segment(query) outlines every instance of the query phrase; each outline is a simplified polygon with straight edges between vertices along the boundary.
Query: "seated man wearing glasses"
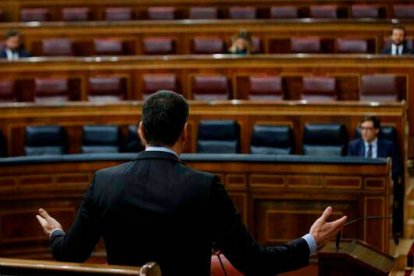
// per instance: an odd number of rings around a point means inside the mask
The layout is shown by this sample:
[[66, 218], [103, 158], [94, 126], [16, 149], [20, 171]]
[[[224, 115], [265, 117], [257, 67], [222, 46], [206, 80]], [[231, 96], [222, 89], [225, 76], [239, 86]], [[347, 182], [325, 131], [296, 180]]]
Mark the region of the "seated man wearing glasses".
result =
[[402, 233], [403, 187], [401, 180], [401, 171], [400, 158], [398, 155], [396, 147], [392, 141], [378, 137], [381, 127], [380, 120], [374, 116], [365, 116], [360, 123], [360, 128], [361, 138], [350, 141], [348, 148], [348, 156], [357, 156], [369, 158], [385, 158], [390, 157], [392, 161], [392, 179], [394, 183], [393, 189], [394, 191], [393, 222], [393, 231], [394, 235], [398, 235]]

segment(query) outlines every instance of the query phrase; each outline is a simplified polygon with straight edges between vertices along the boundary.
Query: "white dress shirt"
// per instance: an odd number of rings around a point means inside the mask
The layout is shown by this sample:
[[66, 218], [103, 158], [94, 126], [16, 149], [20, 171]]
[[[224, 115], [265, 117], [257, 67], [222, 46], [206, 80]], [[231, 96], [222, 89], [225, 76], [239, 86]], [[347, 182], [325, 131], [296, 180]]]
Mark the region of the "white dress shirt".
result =
[[365, 141], [364, 140], [365, 150], [365, 157], [368, 157], [368, 152], [369, 144], [373, 145], [372, 146], [372, 154], [371, 158], [377, 158], [378, 154], [377, 155], [378, 149], [378, 139], [376, 138], [370, 143], [369, 143]]

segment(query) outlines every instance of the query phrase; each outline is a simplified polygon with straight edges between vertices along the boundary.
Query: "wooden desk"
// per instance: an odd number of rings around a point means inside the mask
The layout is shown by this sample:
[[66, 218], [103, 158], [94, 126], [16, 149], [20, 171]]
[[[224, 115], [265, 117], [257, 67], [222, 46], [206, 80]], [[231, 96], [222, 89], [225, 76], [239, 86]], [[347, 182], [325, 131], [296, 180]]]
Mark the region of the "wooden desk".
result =
[[[251, 233], [263, 244], [273, 244], [287, 241], [307, 233], [311, 224], [328, 204], [334, 208], [333, 218], [346, 215], [351, 219], [368, 216], [389, 216], [391, 207], [390, 186], [390, 164], [383, 159], [362, 160], [358, 158], [345, 157], [333, 158], [293, 156], [285, 157], [272, 156], [254, 157], [247, 155], [216, 156], [183, 155], [182, 160], [188, 165], [196, 169], [212, 172], [219, 176], [239, 210]], [[0, 255], [5, 256], [36, 258], [48, 256], [47, 239], [34, 216], [39, 206], [47, 209], [51, 215], [59, 219], [65, 229], [69, 228], [73, 220], [83, 195], [90, 183], [94, 172], [99, 169], [133, 159], [135, 154], [114, 155], [86, 157], [82, 155], [57, 156], [46, 160], [33, 158], [27, 161], [13, 159], [0, 159], [0, 226], [2, 230], [0, 238]], [[343, 232], [345, 238], [355, 238], [363, 240], [385, 252], [388, 252], [391, 224], [389, 220], [369, 220], [346, 227]]]

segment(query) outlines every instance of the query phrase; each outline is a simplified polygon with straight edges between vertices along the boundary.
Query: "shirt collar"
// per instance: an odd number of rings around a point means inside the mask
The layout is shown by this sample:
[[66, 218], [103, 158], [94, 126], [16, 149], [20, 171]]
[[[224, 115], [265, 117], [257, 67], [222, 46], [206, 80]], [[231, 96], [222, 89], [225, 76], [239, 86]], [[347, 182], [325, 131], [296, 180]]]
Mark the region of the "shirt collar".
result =
[[366, 141], [364, 141], [365, 146], [366, 146], [367, 148], [370, 143], [373, 147], [377, 145], [378, 139], [379, 138], [376, 138], [369, 143]]
[[145, 149], [145, 151], [156, 151], [167, 152], [173, 154], [178, 158], [179, 158], [178, 154], [174, 151], [171, 149], [167, 147], [151, 146], [147, 146]]

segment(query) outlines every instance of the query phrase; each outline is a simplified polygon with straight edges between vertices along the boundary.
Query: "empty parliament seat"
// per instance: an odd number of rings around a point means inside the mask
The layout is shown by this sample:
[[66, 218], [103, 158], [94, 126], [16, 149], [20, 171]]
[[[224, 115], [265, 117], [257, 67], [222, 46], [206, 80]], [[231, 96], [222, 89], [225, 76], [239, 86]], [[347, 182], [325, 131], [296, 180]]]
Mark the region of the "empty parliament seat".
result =
[[252, 49], [251, 53], [255, 54], [258, 53], [263, 53], [263, 49], [262, 44], [260, 37], [254, 36], [250, 39], [252, 39]]
[[306, 100], [327, 101], [333, 101], [337, 100], [336, 83], [335, 78], [331, 77], [302, 77], [302, 91], [301, 95], [302, 99]]
[[148, 19], [153, 20], [171, 20], [175, 19], [176, 8], [174, 7], [149, 7], [147, 11], [147, 13]]
[[197, 153], [240, 153], [240, 129], [239, 125], [236, 121], [230, 120], [201, 120], [198, 125], [197, 148]]
[[335, 5], [313, 5], [309, 7], [310, 18], [329, 18], [333, 19], [334, 18], [338, 18], [338, 7]]
[[133, 13], [132, 8], [128, 7], [109, 7], [105, 9], [105, 13], [104, 17], [106, 21], [122, 21], [133, 20]]
[[227, 76], [221, 75], [202, 75], [198, 76], [194, 76], [192, 80], [192, 87], [191, 91], [192, 93], [193, 99], [198, 100], [225, 100], [229, 99], [230, 93], [229, 82]]
[[27, 22], [33, 21], [37, 21], [42, 22], [51, 20], [50, 16], [50, 12], [48, 9], [44, 8], [24, 8], [20, 10], [20, 21]]
[[144, 54], [149, 55], [167, 55], [176, 54], [176, 44], [174, 39], [169, 37], [147, 37], [143, 39], [143, 50]]
[[255, 125], [253, 128], [250, 145], [250, 152], [253, 154], [277, 154], [282, 155], [291, 154], [293, 150], [293, 134], [292, 130], [289, 126], [271, 125]]
[[65, 21], [87, 21], [91, 19], [91, 12], [90, 8], [86, 7], [66, 7], [62, 9], [62, 20]]
[[100, 38], [98, 39], [94, 39], [93, 44], [94, 42], [94, 49], [95, 55], [121, 55], [125, 54], [123, 44], [123, 42], [117, 39], [106, 38], [104, 39]]
[[88, 100], [92, 102], [117, 102], [125, 99], [126, 93], [126, 80], [122, 78], [116, 77], [90, 77], [89, 80], [89, 85]]
[[290, 39], [291, 51], [293, 53], [320, 53], [321, 51], [321, 41], [319, 37], [294, 37]]
[[191, 7], [189, 13], [189, 19], [218, 19], [218, 11], [216, 7]]
[[394, 13], [394, 17], [400, 19], [414, 19], [414, 5], [412, 4], [400, 4], [398, 5], [394, 5], [393, 7]]
[[63, 127], [59, 126], [27, 126], [25, 129], [25, 144], [24, 148], [25, 152], [25, 155], [58, 155], [66, 153], [66, 137], [65, 132]]
[[192, 41], [192, 53], [197, 54], [217, 54], [224, 53], [224, 40], [218, 37], [195, 37]]
[[295, 6], [272, 6], [270, 9], [270, 18], [279, 19], [285, 19], [298, 18], [299, 16], [299, 12], [297, 7]]
[[69, 101], [70, 97], [70, 92], [68, 79], [62, 78], [49, 78], [45, 79], [41, 78], [36, 78], [34, 82], [34, 101], [38, 103], [64, 102]]
[[256, 19], [256, 8], [254, 7], [245, 7], [235, 6], [229, 8], [229, 19]]
[[82, 146], [81, 149], [82, 153], [114, 153], [120, 151], [120, 134], [118, 126], [108, 125], [93, 125], [89, 126], [83, 126]]
[[137, 126], [135, 125], [129, 125], [128, 127], [127, 140], [125, 145], [123, 149], [124, 152], [139, 152], [144, 150], [144, 146], [142, 145], [139, 137], [137, 131]]
[[143, 98], [144, 100], [150, 96], [150, 95], [159, 90], [171, 90], [177, 92], [178, 90], [177, 82], [177, 78], [175, 74], [145, 74], [143, 77]]
[[17, 94], [16, 86], [16, 82], [13, 80], [0, 80], [0, 103], [3, 102], [16, 102], [19, 100]]
[[366, 4], [355, 4], [351, 6], [351, 16], [354, 18], [378, 18], [383, 17], [382, 11], [380, 7], [376, 5]]
[[349, 39], [337, 38], [336, 41], [337, 49], [336, 53], [368, 53], [368, 44], [367, 40], [361, 39]]
[[306, 124], [304, 128], [303, 141], [303, 155], [328, 156], [338, 156], [345, 155], [346, 151], [347, 140], [347, 134], [345, 126], [341, 124]]
[[268, 100], [283, 100], [284, 96], [282, 85], [282, 81], [281, 77], [275, 76], [249, 76], [249, 90], [248, 99], [255, 100], [261, 100], [259, 99]]
[[361, 77], [360, 92], [360, 100], [373, 101], [397, 101], [400, 99], [401, 95], [405, 95], [405, 80], [402, 78], [395, 75], [364, 75]]
[[42, 55], [47, 56], [74, 56], [74, 49], [72, 40], [71, 40], [67, 38], [57, 38], [53, 39], [46, 39], [42, 40]]

